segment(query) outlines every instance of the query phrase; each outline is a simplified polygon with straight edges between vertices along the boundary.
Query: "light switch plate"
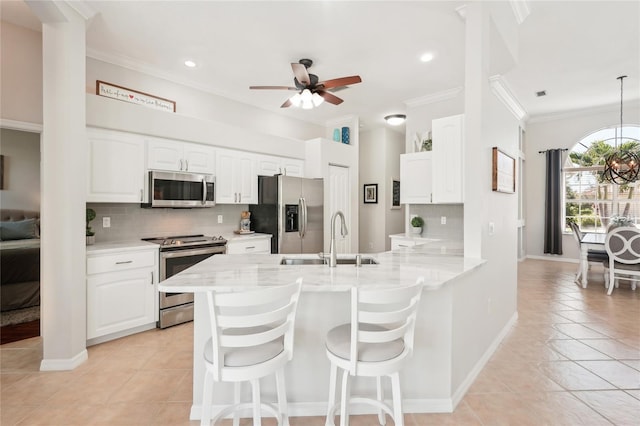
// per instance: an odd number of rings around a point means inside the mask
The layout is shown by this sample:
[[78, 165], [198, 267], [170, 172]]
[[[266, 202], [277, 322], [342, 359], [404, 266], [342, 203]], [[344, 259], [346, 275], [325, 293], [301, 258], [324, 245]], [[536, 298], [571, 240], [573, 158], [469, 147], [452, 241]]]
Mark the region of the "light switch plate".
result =
[[217, 218], [217, 222], [218, 224], [222, 224], [223, 222], [223, 215], [218, 215]]
[[103, 228], [110, 228], [111, 224], [110, 221], [110, 217], [103, 217], [103, 219], [102, 224]]

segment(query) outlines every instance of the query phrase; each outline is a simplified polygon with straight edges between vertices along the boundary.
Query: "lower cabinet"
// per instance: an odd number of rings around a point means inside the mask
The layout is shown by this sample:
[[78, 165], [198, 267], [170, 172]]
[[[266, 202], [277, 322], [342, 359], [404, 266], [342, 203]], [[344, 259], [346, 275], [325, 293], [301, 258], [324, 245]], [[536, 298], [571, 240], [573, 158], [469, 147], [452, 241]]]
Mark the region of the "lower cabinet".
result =
[[157, 317], [157, 266], [158, 248], [127, 250], [116, 253], [111, 249], [102, 251], [98, 249], [89, 251], [87, 255], [87, 340], [102, 338], [97, 343], [140, 331], [144, 328], [154, 328]]
[[413, 247], [417, 245], [415, 239], [405, 237], [391, 236], [391, 250], [403, 249], [404, 248]]
[[227, 254], [254, 254], [258, 253], [263, 254], [271, 254], [271, 242], [269, 237], [247, 237], [245, 238], [232, 239], [227, 242]]

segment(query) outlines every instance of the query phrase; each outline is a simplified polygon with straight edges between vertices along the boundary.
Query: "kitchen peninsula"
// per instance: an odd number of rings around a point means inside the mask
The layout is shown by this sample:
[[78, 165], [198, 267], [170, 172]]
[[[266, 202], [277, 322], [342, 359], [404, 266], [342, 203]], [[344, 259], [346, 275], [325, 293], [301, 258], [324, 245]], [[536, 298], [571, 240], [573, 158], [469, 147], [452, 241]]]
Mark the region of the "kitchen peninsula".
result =
[[[413, 283], [422, 275], [426, 280], [416, 328], [414, 355], [401, 373], [405, 412], [451, 412], [484, 364], [480, 358], [476, 364], [480, 366], [465, 374], [467, 378], [463, 383], [453, 383], [456, 341], [453, 337], [457, 314], [456, 299], [465, 293], [468, 285], [476, 285], [473, 280], [464, 279], [483, 267], [484, 260], [441, 254], [437, 243], [369, 256], [379, 263], [357, 267], [352, 264], [340, 264], [334, 268], [323, 265], [282, 265], [282, 258], [319, 259], [318, 255], [295, 255], [261, 254], [249, 256], [220, 255], [210, 258], [160, 283], [159, 290], [167, 292], [195, 292], [193, 403], [190, 418], [199, 419], [204, 368], [202, 361], [203, 345], [210, 336], [208, 310], [203, 292], [210, 290], [225, 291], [242, 291], [265, 285], [278, 285], [292, 282], [298, 277], [304, 277], [302, 292], [297, 311], [294, 356], [286, 371], [287, 392], [291, 416], [325, 415], [329, 383], [329, 363], [325, 355], [324, 338], [327, 331], [337, 325], [349, 321], [349, 290], [352, 286], [375, 287], [397, 286]], [[233, 394], [231, 385], [217, 382], [214, 391], [215, 408], [230, 402]], [[375, 389], [374, 384], [365, 379], [353, 383], [354, 392], [360, 392]], [[275, 384], [265, 380], [262, 387], [265, 400], [275, 398]], [[250, 400], [249, 387], [243, 389], [243, 400]], [[491, 353], [501, 338], [502, 332], [492, 347]]]

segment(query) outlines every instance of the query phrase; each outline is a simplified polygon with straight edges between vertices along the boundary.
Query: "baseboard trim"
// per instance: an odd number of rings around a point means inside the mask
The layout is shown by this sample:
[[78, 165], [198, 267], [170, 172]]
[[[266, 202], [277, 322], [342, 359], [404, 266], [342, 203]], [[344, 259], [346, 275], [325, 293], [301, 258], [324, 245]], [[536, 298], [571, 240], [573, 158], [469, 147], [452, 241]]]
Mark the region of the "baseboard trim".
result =
[[559, 262], [572, 263], [580, 263], [580, 260], [571, 258], [559, 257], [556, 255], [541, 256], [537, 255], [527, 255], [526, 258], [527, 259], [542, 260]]
[[72, 370], [74, 369], [83, 363], [88, 359], [88, 353], [86, 349], [80, 352], [80, 353], [73, 357], [68, 359], [42, 359], [40, 367], [40, 371], [59, 371]]
[[502, 341], [509, 332], [519, 317], [517, 311], [516, 311], [493, 341], [488, 348], [453, 394], [452, 399], [452, 409], [448, 412], [452, 412], [462, 400], [464, 396], [499, 346]]

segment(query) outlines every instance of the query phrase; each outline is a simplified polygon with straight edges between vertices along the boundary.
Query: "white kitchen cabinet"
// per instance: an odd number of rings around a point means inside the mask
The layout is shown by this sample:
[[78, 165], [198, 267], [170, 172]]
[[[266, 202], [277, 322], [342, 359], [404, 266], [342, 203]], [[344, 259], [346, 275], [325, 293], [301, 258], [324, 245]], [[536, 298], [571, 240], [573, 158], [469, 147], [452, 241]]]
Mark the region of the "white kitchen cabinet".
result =
[[401, 192], [401, 203], [413, 204], [450, 203], [463, 203], [463, 157], [464, 115], [457, 115], [433, 120], [432, 125], [433, 150], [414, 153], [402, 154], [400, 161], [400, 173], [402, 185]]
[[408, 237], [398, 236], [390, 236], [391, 240], [391, 251], [395, 250], [412, 247], [416, 246], [416, 240]]
[[215, 149], [211, 146], [173, 140], [156, 138], [147, 138], [147, 168], [155, 170], [201, 173], [213, 174], [215, 163]]
[[272, 176], [277, 174], [281, 174], [289, 176], [304, 177], [304, 160], [282, 157], [263, 155], [257, 155], [257, 174], [264, 176]]
[[432, 188], [433, 182], [432, 173], [433, 153], [429, 151], [415, 153], [401, 154], [400, 159], [400, 180], [401, 184], [400, 199], [401, 203], [412, 204], [428, 204], [433, 202], [432, 195]]
[[216, 154], [216, 203], [221, 204], [254, 204], [258, 202], [257, 191], [258, 187], [256, 159], [255, 155], [250, 153], [224, 149], [217, 149]]
[[138, 135], [102, 129], [87, 128], [88, 144], [88, 163], [87, 202], [132, 203], [141, 202], [143, 194], [145, 170], [144, 165], [144, 139]]
[[227, 254], [271, 254], [271, 240], [270, 236], [263, 237], [261, 236], [252, 236], [250, 237], [243, 237], [230, 239], [227, 243]]
[[97, 343], [147, 329], [155, 328], [158, 312], [157, 274], [158, 268], [158, 247], [150, 247], [115, 251], [111, 249], [102, 250], [94, 249], [87, 252], [87, 340]]

